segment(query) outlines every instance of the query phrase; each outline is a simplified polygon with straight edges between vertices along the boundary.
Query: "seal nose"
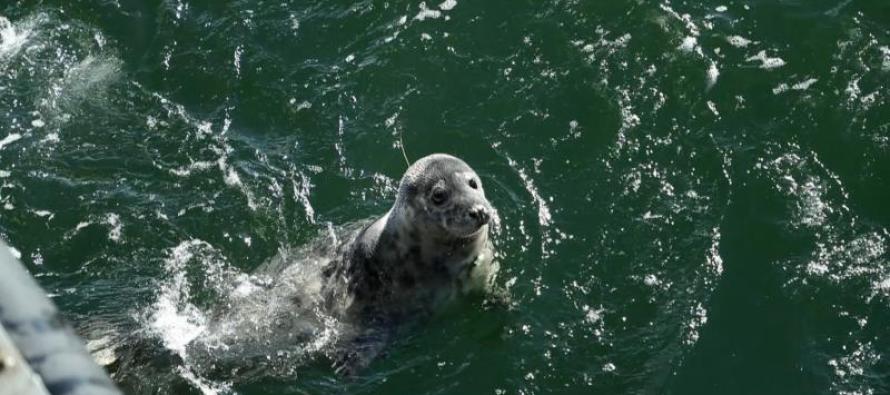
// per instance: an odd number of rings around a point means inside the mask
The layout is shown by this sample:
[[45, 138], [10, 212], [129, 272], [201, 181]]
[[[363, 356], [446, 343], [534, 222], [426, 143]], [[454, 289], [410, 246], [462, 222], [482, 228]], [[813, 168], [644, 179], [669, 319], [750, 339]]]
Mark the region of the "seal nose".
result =
[[469, 211], [469, 216], [477, 222], [480, 226], [489, 222], [490, 218], [490, 214], [484, 206], [478, 205], [474, 207]]

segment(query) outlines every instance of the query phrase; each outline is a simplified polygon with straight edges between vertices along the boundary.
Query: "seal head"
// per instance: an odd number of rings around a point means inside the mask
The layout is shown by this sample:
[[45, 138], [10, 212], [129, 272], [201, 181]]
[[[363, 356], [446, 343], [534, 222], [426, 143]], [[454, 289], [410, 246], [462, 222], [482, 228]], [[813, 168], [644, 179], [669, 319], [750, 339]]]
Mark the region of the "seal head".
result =
[[407, 222], [425, 235], [439, 239], [463, 239], [479, 234], [492, 218], [493, 209], [486, 198], [481, 181], [478, 176], [464, 161], [446, 154], [435, 154], [423, 158], [414, 163], [405, 173], [400, 183], [399, 194], [391, 214], [403, 216], [403, 222]]
[[398, 197], [389, 211], [359, 232], [343, 249], [343, 257], [326, 270], [328, 295], [327, 300], [342, 303], [336, 310], [342, 311], [342, 317], [355, 328], [355, 334], [344, 337], [341, 351], [335, 361], [336, 371], [349, 375], [366, 366], [398, 335], [399, 329], [434, 310], [462, 293], [486, 287], [494, 272], [488, 232], [489, 223], [495, 216], [495, 211], [486, 198], [481, 181], [476, 173], [462, 160], [446, 154], [435, 154], [420, 159], [410, 166], [400, 181]]

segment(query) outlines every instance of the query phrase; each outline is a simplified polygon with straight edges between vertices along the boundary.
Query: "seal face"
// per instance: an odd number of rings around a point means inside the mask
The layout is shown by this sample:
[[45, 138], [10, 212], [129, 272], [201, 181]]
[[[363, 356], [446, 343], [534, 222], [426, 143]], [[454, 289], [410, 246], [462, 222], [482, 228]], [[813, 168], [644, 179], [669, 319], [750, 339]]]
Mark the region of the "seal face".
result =
[[344, 318], [361, 328], [344, 355], [335, 364], [340, 372], [349, 374], [368, 364], [392, 335], [392, 328], [408, 318], [429, 312], [461, 293], [483, 286], [491, 270], [491, 247], [488, 237], [489, 223], [496, 213], [486, 198], [482, 183], [475, 171], [460, 159], [446, 154], [432, 154], [413, 163], [401, 179], [398, 196], [389, 212], [366, 227], [343, 250], [343, 258], [325, 271], [331, 292], [342, 296], [327, 299], [346, 301], [342, 308]]

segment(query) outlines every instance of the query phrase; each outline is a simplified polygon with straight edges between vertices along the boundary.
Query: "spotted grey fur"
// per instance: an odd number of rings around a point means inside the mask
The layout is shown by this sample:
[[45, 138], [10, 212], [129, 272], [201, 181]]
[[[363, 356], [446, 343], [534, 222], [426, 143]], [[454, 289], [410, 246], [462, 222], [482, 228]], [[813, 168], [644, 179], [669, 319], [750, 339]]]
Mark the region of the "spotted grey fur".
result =
[[329, 294], [328, 300], [346, 301], [342, 307], [344, 316], [359, 329], [347, 340], [335, 362], [338, 372], [351, 374], [364, 367], [379, 354], [401, 325], [418, 316], [427, 314], [461, 294], [485, 286], [492, 274], [491, 260], [492, 252], [488, 237], [489, 223], [496, 212], [486, 198], [479, 176], [463, 161], [450, 155], [435, 154], [423, 158], [412, 164], [401, 179], [396, 201], [387, 213], [363, 229], [340, 250], [344, 257], [325, 270]]

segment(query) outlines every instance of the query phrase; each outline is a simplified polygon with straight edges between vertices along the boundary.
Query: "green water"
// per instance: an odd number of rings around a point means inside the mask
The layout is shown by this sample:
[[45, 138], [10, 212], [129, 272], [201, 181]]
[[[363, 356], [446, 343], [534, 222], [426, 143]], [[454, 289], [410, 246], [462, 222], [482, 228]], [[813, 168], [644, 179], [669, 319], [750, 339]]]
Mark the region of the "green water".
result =
[[[0, 235], [12, 246], [126, 393], [362, 394], [890, 394], [890, 64], [890, 4], [886, 0], [661, 2], [628, 0], [400, 2], [148, 0], [4, 1], [0, 10]], [[336, 378], [323, 355], [294, 357], [288, 341], [269, 339], [284, 351], [267, 366], [233, 376], [196, 374], [183, 345], [196, 337], [236, 281], [287, 248], [309, 248], [332, 231], [387, 211], [404, 168], [399, 136], [411, 160], [436, 151], [457, 154], [477, 170], [501, 219], [494, 237], [501, 269], [497, 282], [510, 289], [511, 306], [489, 306], [471, 297], [412, 332], [356, 379]]]

